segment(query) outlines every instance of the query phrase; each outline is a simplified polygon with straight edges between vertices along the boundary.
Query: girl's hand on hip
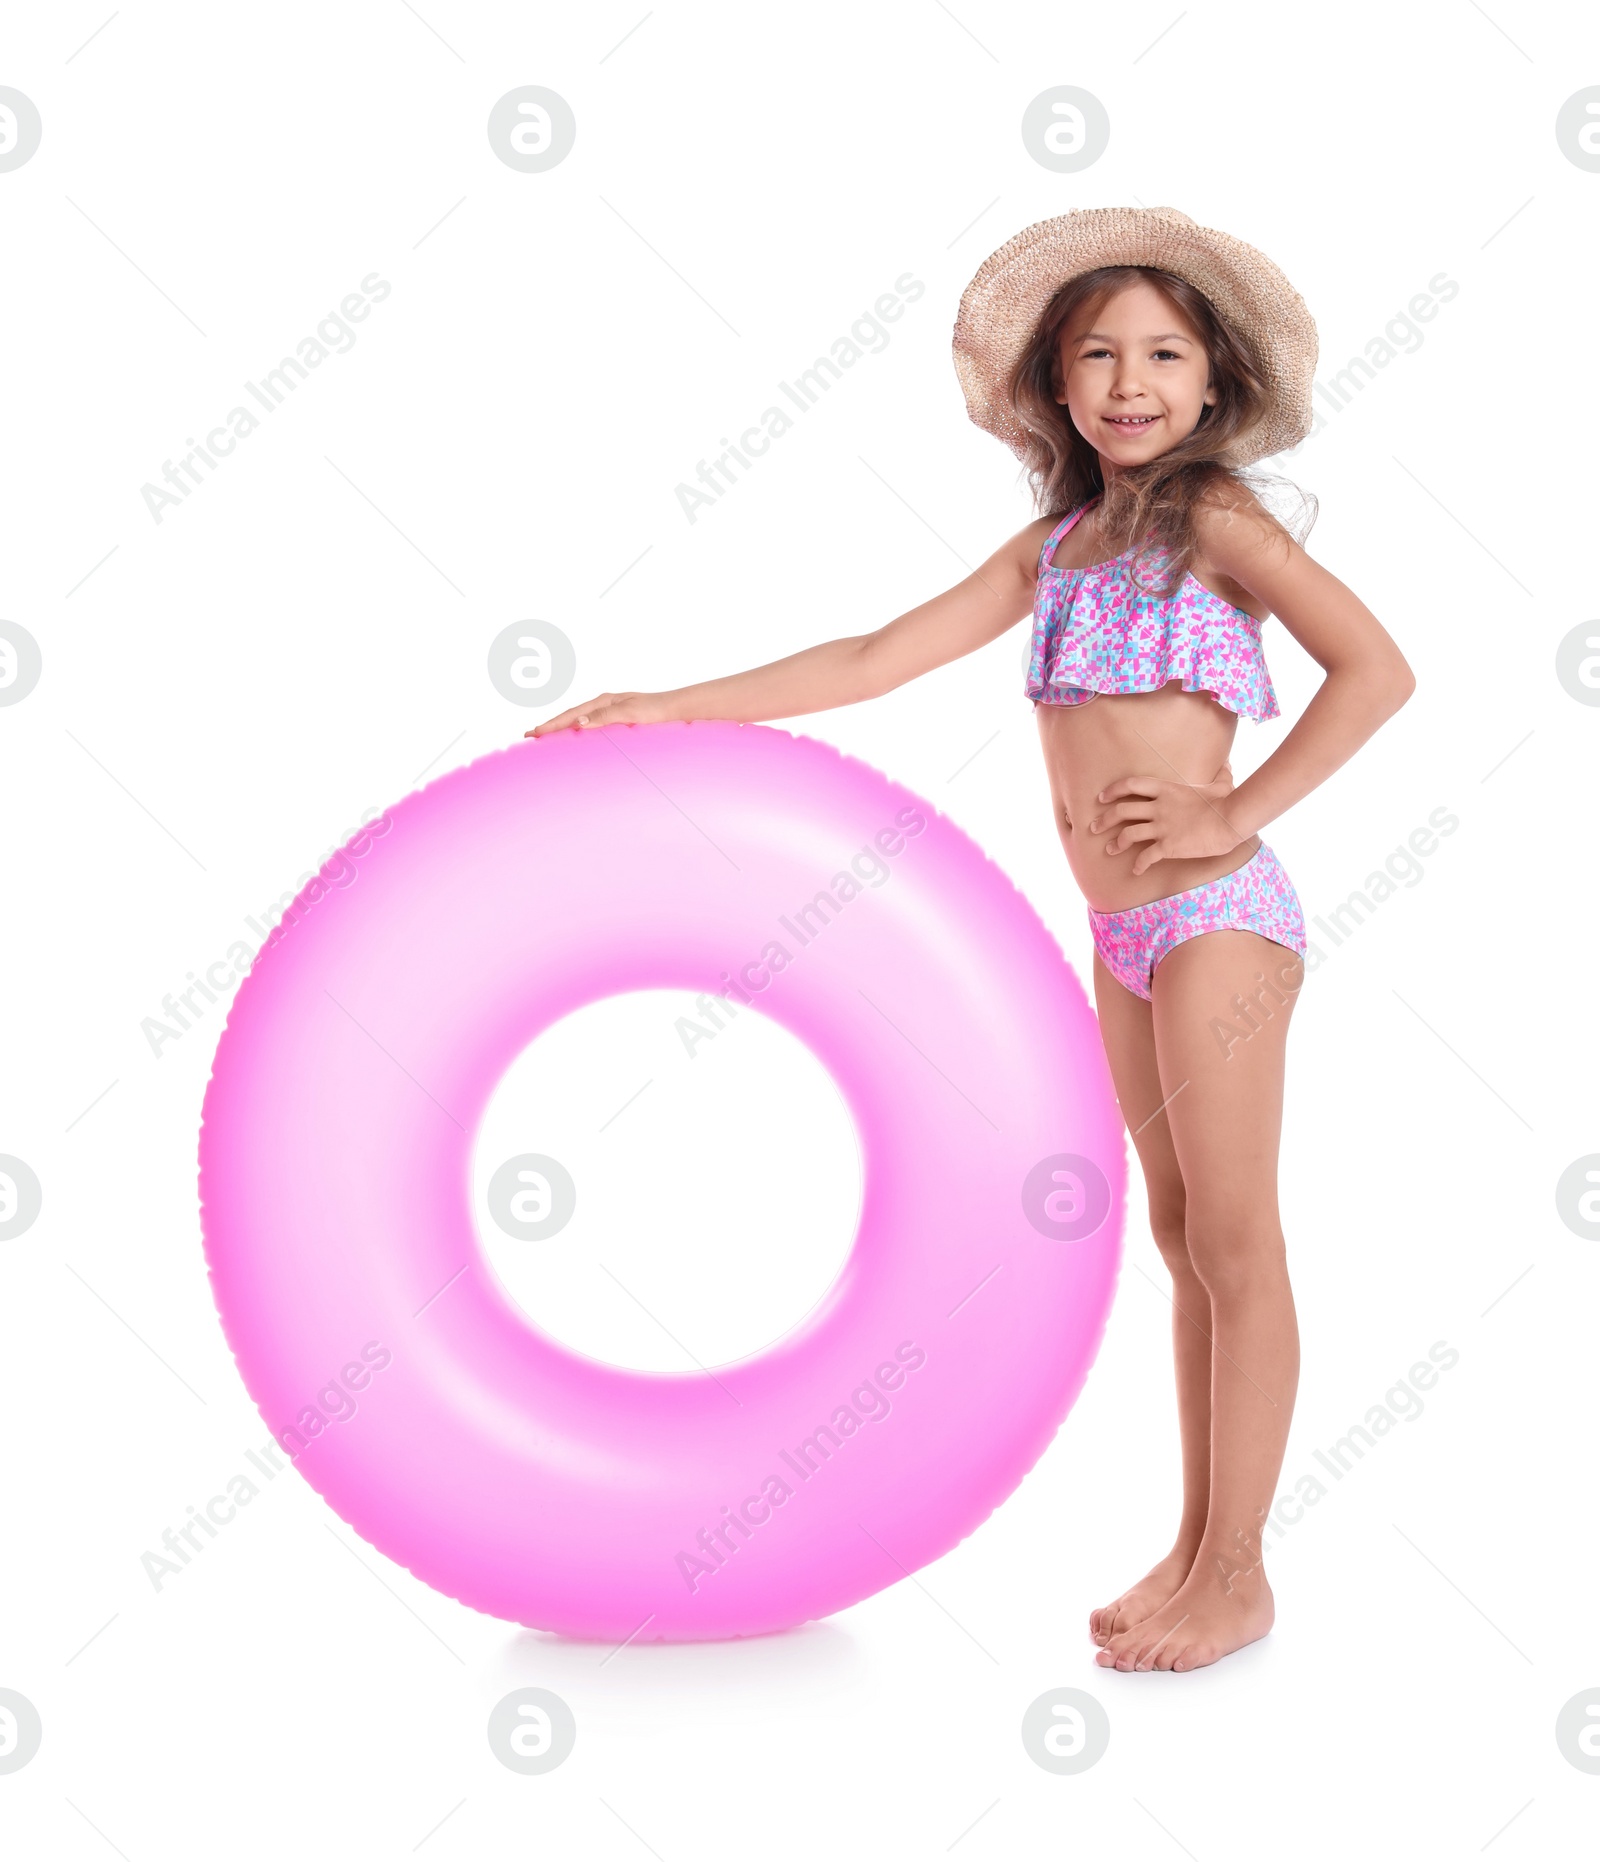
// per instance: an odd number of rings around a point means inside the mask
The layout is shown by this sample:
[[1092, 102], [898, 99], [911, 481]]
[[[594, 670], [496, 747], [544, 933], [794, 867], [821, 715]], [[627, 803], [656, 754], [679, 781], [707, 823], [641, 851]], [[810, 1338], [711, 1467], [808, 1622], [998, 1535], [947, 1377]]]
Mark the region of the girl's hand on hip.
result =
[[666, 694], [627, 692], [623, 693], [603, 693], [582, 704], [571, 707], [537, 725], [524, 733], [525, 737], [538, 737], [568, 728], [589, 729], [620, 723], [635, 724], [668, 720], [672, 716]]
[[1119, 779], [1100, 792], [1096, 800], [1105, 805], [1088, 823], [1089, 833], [1110, 832], [1104, 851], [1113, 855], [1137, 848], [1131, 871], [1140, 876], [1160, 860], [1209, 857], [1231, 851], [1246, 838], [1233, 827], [1225, 811], [1225, 801], [1235, 788], [1227, 764], [1223, 773], [1210, 783], [1192, 785], [1152, 777], [1132, 776]]

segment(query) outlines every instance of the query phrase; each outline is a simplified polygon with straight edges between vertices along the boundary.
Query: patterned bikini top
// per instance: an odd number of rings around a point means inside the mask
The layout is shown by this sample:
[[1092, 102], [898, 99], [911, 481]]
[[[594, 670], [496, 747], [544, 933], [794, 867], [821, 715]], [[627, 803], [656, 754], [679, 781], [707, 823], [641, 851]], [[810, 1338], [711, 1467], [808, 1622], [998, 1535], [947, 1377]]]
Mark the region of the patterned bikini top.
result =
[[1187, 692], [1204, 692], [1233, 713], [1261, 722], [1281, 715], [1263, 653], [1260, 622], [1187, 574], [1177, 593], [1164, 601], [1142, 591], [1129, 568], [1132, 553], [1082, 569], [1058, 569], [1050, 561], [1057, 545], [1096, 498], [1068, 515], [1046, 541], [1040, 556], [1026, 694], [1036, 702], [1064, 706], [1083, 704], [1100, 694], [1149, 693], [1176, 679]]

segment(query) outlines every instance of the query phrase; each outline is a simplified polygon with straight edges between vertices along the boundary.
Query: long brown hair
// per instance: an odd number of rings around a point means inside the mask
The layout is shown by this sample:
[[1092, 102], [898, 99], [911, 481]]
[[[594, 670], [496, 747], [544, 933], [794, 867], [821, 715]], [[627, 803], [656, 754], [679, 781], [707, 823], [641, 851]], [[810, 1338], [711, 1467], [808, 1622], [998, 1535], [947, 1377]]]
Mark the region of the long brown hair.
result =
[[[1266, 404], [1268, 388], [1247, 346], [1199, 288], [1175, 274], [1150, 266], [1112, 265], [1085, 272], [1065, 282], [1047, 304], [1010, 379], [1009, 396], [1028, 437], [1023, 462], [1039, 514], [1062, 516], [1099, 494], [1101, 531], [1113, 553], [1139, 550], [1130, 568], [1135, 575], [1146, 553], [1163, 552], [1167, 571], [1163, 587], [1146, 580], [1146, 591], [1168, 599], [1177, 590], [1197, 553], [1194, 507], [1209, 489], [1255, 493], [1288, 481], [1225, 463], [1229, 444], [1255, 424]], [[1076, 428], [1065, 406], [1054, 399], [1063, 386], [1059, 356], [1060, 336], [1080, 310], [1093, 315], [1111, 298], [1140, 281], [1154, 286], [1196, 333], [1207, 356], [1216, 402], [1203, 408], [1195, 429], [1176, 445], [1139, 467], [1119, 469], [1106, 484], [1096, 449]], [[1309, 502], [1312, 519], [1286, 526], [1268, 509], [1271, 521], [1301, 541], [1315, 519], [1315, 499], [1299, 493], [1301, 519]]]

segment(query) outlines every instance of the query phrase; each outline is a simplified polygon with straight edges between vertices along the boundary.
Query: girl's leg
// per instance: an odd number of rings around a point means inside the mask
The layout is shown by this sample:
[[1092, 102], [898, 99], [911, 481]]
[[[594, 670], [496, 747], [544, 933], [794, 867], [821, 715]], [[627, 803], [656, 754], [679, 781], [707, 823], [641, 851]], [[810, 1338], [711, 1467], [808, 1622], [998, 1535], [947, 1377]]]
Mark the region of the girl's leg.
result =
[[1164, 1087], [1158, 1062], [1151, 1004], [1119, 984], [1096, 955], [1093, 968], [1098, 1015], [1116, 1094], [1144, 1175], [1152, 1236], [1172, 1279], [1172, 1326], [1183, 1471], [1183, 1508], [1173, 1548], [1141, 1580], [1108, 1605], [1090, 1612], [1091, 1637], [1103, 1646], [1115, 1632], [1131, 1627], [1168, 1601], [1187, 1577], [1202, 1539], [1208, 1511], [1211, 1404], [1211, 1322], [1208, 1293], [1195, 1272], [1186, 1241], [1184, 1188], [1163, 1102], [1178, 1081]]
[[1115, 1635], [1095, 1659], [1101, 1666], [1189, 1669], [1206, 1664], [1268, 1632], [1274, 1604], [1262, 1567], [1262, 1530], [1280, 1473], [1298, 1379], [1299, 1341], [1277, 1203], [1277, 1161], [1282, 1109], [1285, 1037], [1304, 967], [1291, 951], [1249, 931], [1230, 929], [1201, 934], [1176, 947], [1158, 966], [1153, 986], [1153, 1027], [1162, 1080], [1170, 1093], [1181, 1080], [1188, 1084], [1168, 1105], [1167, 1119], [1185, 1188], [1185, 1234], [1196, 1274], [1209, 1293], [1213, 1337], [1210, 1501], [1206, 1526], [1192, 1569], [1173, 1598], [1143, 1621]]

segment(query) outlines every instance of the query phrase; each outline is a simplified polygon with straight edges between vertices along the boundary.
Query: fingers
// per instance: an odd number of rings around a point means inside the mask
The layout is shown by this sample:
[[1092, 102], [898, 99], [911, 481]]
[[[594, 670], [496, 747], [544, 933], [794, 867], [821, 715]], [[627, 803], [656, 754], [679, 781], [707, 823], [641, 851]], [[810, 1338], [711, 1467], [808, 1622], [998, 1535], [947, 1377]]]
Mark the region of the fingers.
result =
[[567, 728], [592, 728], [605, 721], [604, 714], [615, 701], [615, 694], [605, 693], [543, 721], [525, 733], [525, 737], [537, 737]]
[[526, 738], [536, 738], [575, 725], [579, 714], [579, 708], [571, 708], [541, 722], [524, 733]]
[[1161, 786], [1163, 779], [1149, 776], [1130, 776], [1118, 779], [1098, 793], [1096, 800], [1103, 803], [1116, 800], [1126, 796], [1137, 796], [1154, 797]]
[[1088, 831], [1092, 833], [1102, 832], [1108, 827], [1126, 822], [1150, 820], [1154, 805], [1151, 801], [1139, 799], [1119, 802], [1103, 810], [1088, 822]]
[[[1129, 822], [1109, 839], [1105, 849], [1108, 854], [1120, 853], [1143, 842], [1156, 840], [1159, 831], [1153, 822], [1147, 821]], [[1136, 866], [1135, 871], [1143, 870]]]

